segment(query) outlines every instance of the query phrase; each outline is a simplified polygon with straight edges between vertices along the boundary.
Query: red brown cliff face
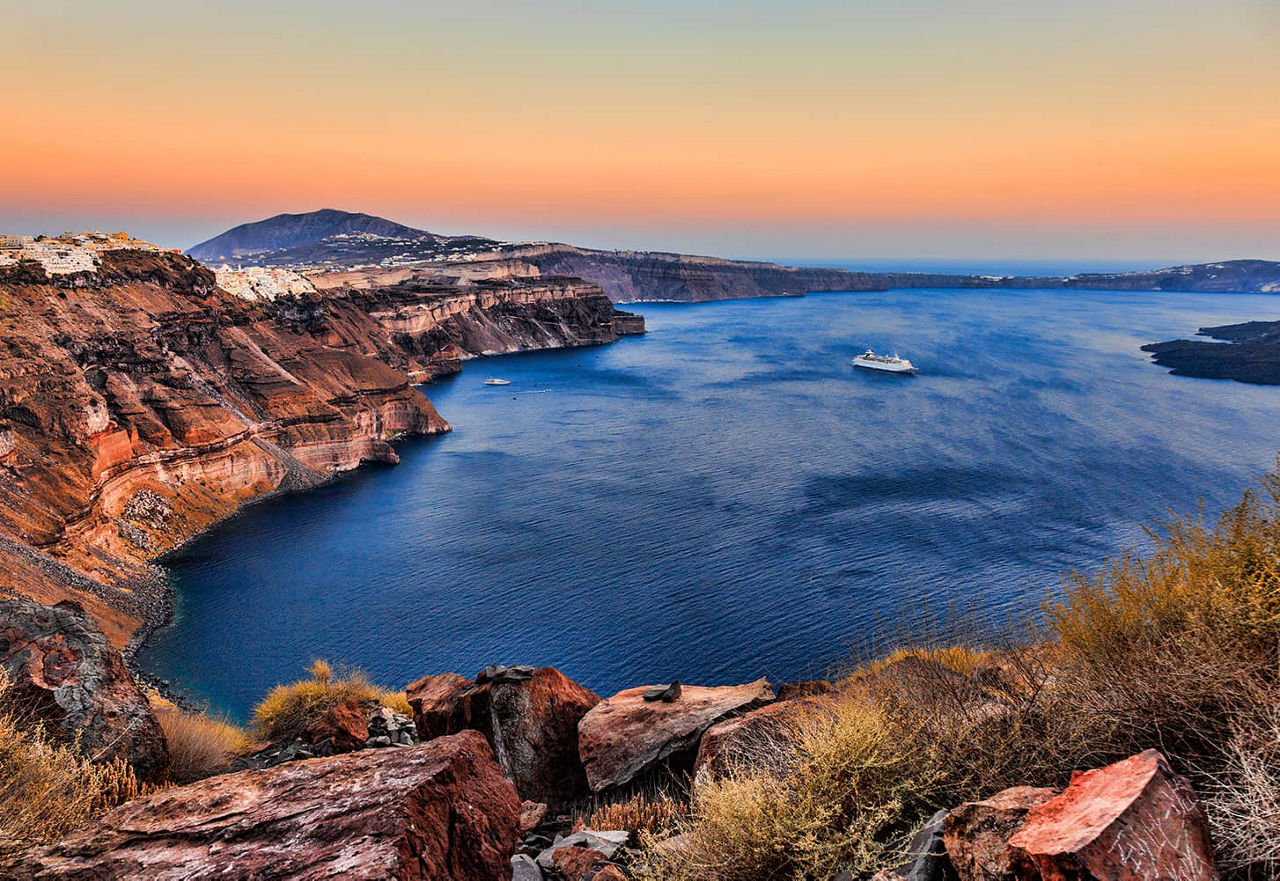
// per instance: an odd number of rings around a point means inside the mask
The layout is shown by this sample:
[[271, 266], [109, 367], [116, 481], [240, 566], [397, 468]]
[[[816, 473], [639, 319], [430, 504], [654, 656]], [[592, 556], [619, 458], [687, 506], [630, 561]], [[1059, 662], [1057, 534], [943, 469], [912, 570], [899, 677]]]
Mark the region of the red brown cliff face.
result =
[[345, 287], [267, 302], [248, 302], [218, 288], [213, 273], [192, 259], [168, 253], [121, 250], [104, 253], [99, 271], [51, 277], [29, 262], [0, 270], [0, 593], [20, 593], [46, 603], [74, 598], [99, 622], [113, 643], [121, 647], [144, 620], [155, 624], [167, 611], [149, 563], [256, 497], [276, 491], [304, 488], [364, 462], [396, 462], [391, 438], [448, 431], [447, 423], [412, 383], [459, 370], [461, 360], [481, 354], [614, 342], [621, 334], [643, 332], [643, 318], [616, 310], [598, 286], [572, 279], [499, 279], [459, 285], [412, 277], [397, 284]]
[[317, 334], [281, 321], [261, 306], [241, 301], [216, 287], [211, 272], [189, 259], [170, 254], [121, 251], [105, 254], [100, 272], [52, 278], [25, 264], [0, 277], [0, 430], [7, 451], [0, 467], [0, 589], [44, 600], [79, 599], [118, 646], [150, 612], [145, 592], [137, 589], [149, 576], [144, 564], [235, 510], [243, 502], [271, 491], [306, 486], [367, 461], [396, 462], [391, 436], [443, 432], [449, 427], [404, 373], [371, 356], [383, 329], [370, 319], [325, 323]]

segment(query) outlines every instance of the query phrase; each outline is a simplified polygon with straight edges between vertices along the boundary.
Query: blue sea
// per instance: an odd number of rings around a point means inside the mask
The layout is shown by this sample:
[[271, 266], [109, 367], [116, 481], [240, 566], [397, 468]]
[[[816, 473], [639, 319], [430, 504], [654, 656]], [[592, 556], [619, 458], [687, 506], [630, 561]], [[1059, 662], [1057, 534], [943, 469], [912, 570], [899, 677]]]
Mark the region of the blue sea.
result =
[[[640, 304], [651, 332], [604, 347], [521, 354], [467, 362], [461, 375], [424, 388], [455, 430], [443, 437], [403, 441], [400, 466], [363, 468], [317, 490], [257, 504], [192, 543], [169, 563], [177, 593], [175, 621], [144, 648], [140, 663], [192, 697], [241, 719], [272, 684], [296, 678], [313, 657], [362, 668], [380, 683], [398, 686], [429, 672], [474, 673], [490, 663], [551, 664], [600, 693], [677, 678], [697, 684], [814, 678], [866, 650], [869, 643], [944, 612], [996, 629], [1035, 613], [1072, 569], [1096, 570], [1107, 556], [1145, 546], [1144, 526], [1172, 512], [1220, 511], [1275, 462], [1280, 388], [1172, 376], [1138, 349], [1147, 342], [1188, 336], [1203, 325], [1280, 317], [1280, 298], [1262, 295], [912, 290], [684, 305]], [[909, 356], [921, 370], [915, 378], [873, 374], [851, 368], [850, 358], [868, 346]], [[508, 378], [507, 388], [481, 385], [489, 374]]]

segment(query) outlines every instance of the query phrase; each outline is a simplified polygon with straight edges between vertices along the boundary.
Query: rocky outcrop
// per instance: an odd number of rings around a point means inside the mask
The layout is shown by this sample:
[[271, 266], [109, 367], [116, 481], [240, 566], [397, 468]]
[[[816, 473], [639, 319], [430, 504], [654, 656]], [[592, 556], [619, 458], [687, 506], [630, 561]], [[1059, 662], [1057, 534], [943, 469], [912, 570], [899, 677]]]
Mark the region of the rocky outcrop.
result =
[[449, 427], [413, 383], [459, 369], [462, 361], [479, 354], [610, 342], [643, 329], [643, 319], [618, 311], [596, 286], [572, 279], [511, 279], [464, 285], [424, 281], [412, 275], [401, 284], [284, 296], [268, 302], [248, 302], [218, 288], [214, 274], [193, 260], [164, 251], [104, 251], [96, 271], [48, 277], [38, 265], [22, 263], [0, 269], [0, 481], [0, 595], [20, 593], [44, 603], [75, 598], [119, 647], [142, 625], [162, 623], [168, 612], [164, 582], [148, 564], [254, 498], [274, 492], [309, 487], [363, 462], [397, 462], [392, 439], [447, 431]]
[[349, 879], [434, 879], [441, 881], [486, 881], [510, 877], [520, 804], [512, 785], [502, 775], [483, 736], [466, 732], [409, 748], [361, 752], [288, 764], [266, 771], [243, 771], [144, 796], [113, 810], [61, 842], [26, 855], [8, 869], [8, 877], [69, 878], [226, 879], [344, 878]]
[[1019, 875], [1018, 869], [1025, 871], [1027, 867], [1009, 847], [1009, 838], [1022, 828], [1030, 811], [1046, 803], [1058, 793], [1054, 789], [1020, 786], [1004, 790], [985, 800], [964, 803], [947, 814], [943, 824], [943, 839], [948, 856], [962, 881], [1014, 881]]
[[1013, 854], [1031, 868], [1019, 877], [1061, 881], [1089, 878], [1128, 881], [1151, 879], [1179, 879], [1183, 881], [1216, 881], [1217, 877], [1206, 819], [1187, 780], [1173, 773], [1164, 757], [1153, 749], [1111, 765], [1074, 775], [1070, 785], [1062, 794], [1031, 810], [1024, 825], [1007, 843]]
[[1168, 367], [1174, 375], [1214, 379], [1228, 379], [1246, 383], [1275, 385], [1280, 383], [1280, 321], [1252, 321], [1233, 325], [1199, 328], [1197, 334], [1220, 342], [1181, 339], [1144, 345], [1141, 350], [1151, 353], [1156, 364]]
[[806, 292], [887, 290], [887, 286], [873, 274], [832, 269], [788, 267], [776, 264], [657, 252], [617, 251], [597, 251], [565, 245], [520, 246], [502, 253], [504, 257], [515, 257], [533, 264], [545, 275], [574, 276], [598, 284], [612, 300], [620, 302], [655, 301], [706, 301], [775, 296], [803, 296]]
[[0, 600], [0, 665], [10, 679], [10, 703], [22, 708], [26, 721], [44, 723], [47, 729], [68, 743], [76, 742], [85, 756], [96, 762], [127, 760], [141, 780], [159, 778], [169, 765], [165, 738], [148, 702], [115, 650], [79, 606], [69, 601], [46, 607], [23, 599]]
[[622, 336], [644, 332], [643, 317], [616, 309], [598, 285], [571, 278], [496, 279], [463, 285], [449, 284], [429, 274], [426, 278], [414, 277], [394, 285], [367, 288], [349, 287], [326, 290], [317, 305], [337, 315], [352, 309], [380, 324], [386, 336], [380, 357], [419, 378], [429, 379], [459, 369], [460, 362], [471, 357], [537, 349], [573, 347], [614, 342]]
[[764, 764], [784, 750], [798, 721], [805, 718], [805, 714], [822, 712], [825, 701], [822, 697], [811, 696], [792, 700], [779, 700], [741, 715], [714, 724], [701, 736], [693, 768], [695, 777], [717, 777], [737, 767], [747, 767]]
[[165, 252], [104, 251], [98, 272], [49, 277], [24, 264], [0, 274], [6, 329], [0, 336], [0, 420], [11, 430], [13, 447], [0, 487], [0, 589], [47, 601], [78, 599], [118, 646], [145, 620], [163, 619], [164, 595], [147, 564], [252, 498], [279, 490], [309, 486], [366, 461], [396, 462], [391, 437], [444, 431], [449, 427], [403, 373], [369, 354], [386, 332], [366, 315], [325, 316], [310, 328], [286, 322], [265, 306], [240, 300], [216, 288], [212, 272], [189, 259]]
[[749, 711], [772, 701], [775, 696], [767, 680], [761, 679], [745, 685], [718, 687], [683, 686], [680, 696], [672, 702], [644, 700], [647, 686], [625, 690], [600, 703], [584, 716], [578, 727], [579, 750], [591, 790], [597, 792], [622, 785], [667, 759], [695, 751], [704, 731], [719, 721], [732, 715]]
[[475, 729], [485, 733], [505, 773], [512, 779], [523, 798], [557, 805], [586, 793], [586, 776], [579, 759], [578, 724], [583, 717], [601, 698], [551, 667], [495, 667], [484, 670], [473, 682], [453, 673], [424, 677], [405, 688], [421, 738], [426, 739], [466, 729]]

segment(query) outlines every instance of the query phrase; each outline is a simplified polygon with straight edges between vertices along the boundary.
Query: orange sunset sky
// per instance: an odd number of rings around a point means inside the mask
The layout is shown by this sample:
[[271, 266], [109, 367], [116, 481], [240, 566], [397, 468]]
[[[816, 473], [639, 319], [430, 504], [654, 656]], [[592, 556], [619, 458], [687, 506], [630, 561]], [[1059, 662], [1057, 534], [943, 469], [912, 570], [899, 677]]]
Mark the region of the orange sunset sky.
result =
[[323, 206], [365, 211], [438, 231], [793, 259], [987, 258], [1182, 261], [1254, 256], [1280, 259], [1280, 3], [1270, 0], [1011, 2], [921, 0], [769, 3], [692, 0], [423, 3], [247, 2], [48, 2], [8, 5], [0, 22], [4, 123], [0, 130], [0, 231], [57, 232], [72, 228], [128, 229], [164, 244], [185, 247], [240, 222]]

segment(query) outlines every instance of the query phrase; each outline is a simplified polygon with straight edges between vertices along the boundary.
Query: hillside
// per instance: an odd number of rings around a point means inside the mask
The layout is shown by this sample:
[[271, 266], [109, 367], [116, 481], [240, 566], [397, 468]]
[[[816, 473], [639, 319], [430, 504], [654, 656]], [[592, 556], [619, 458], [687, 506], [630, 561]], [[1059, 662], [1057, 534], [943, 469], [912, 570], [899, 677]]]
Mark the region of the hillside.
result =
[[412, 281], [384, 288], [328, 291], [249, 302], [219, 287], [215, 273], [187, 256], [123, 246], [85, 254], [89, 270], [53, 271], [30, 259], [0, 267], [0, 594], [17, 591], [45, 603], [75, 598], [117, 644], [167, 617], [165, 585], [148, 564], [254, 498], [278, 491], [307, 487], [366, 462], [397, 462], [392, 438], [446, 431], [450, 428], [414, 383], [460, 369], [460, 361], [481, 353], [605, 343], [643, 330], [643, 319], [617, 311], [597, 287], [577, 280], [539, 279], [460, 286]]
[[452, 237], [439, 235], [367, 214], [323, 209], [303, 214], [282, 214], [260, 221], [240, 225], [189, 249], [188, 254], [206, 263], [245, 261], [267, 265], [285, 265], [306, 263], [350, 265], [343, 260], [349, 256], [358, 263], [384, 258], [388, 249], [398, 252], [406, 248], [423, 259], [481, 244], [487, 246], [497, 244], [489, 240], [466, 236]]
[[1157, 270], [1044, 277], [940, 274], [908, 272], [857, 272], [828, 268], [794, 267], [774, 263], [651, 251], [607, 251], [557, 243], [506, 243], [475, 236], [445, 237], [372, 216], [327, 210], [298, 215], [282, 215], [236, 228], [190, 249], [189, 254], [207, 263], [237, 262], [242, 264], [293, 268], [311, 275], [319, 287], [331, 287], [318, 276], [343, 272], [342, 285], [364, 284], [349, 272], [469, 279], [540, 275], [576, 277], [599, 285], [613, 301], [704, 301], [773, 296], [797, 296], [812, 292], [869, 291], [908, 288], [1113, 290], [1187, 292], [1280, 292], [1280, 262], [1260, 260], [1240, 260], [1169, 267]]

